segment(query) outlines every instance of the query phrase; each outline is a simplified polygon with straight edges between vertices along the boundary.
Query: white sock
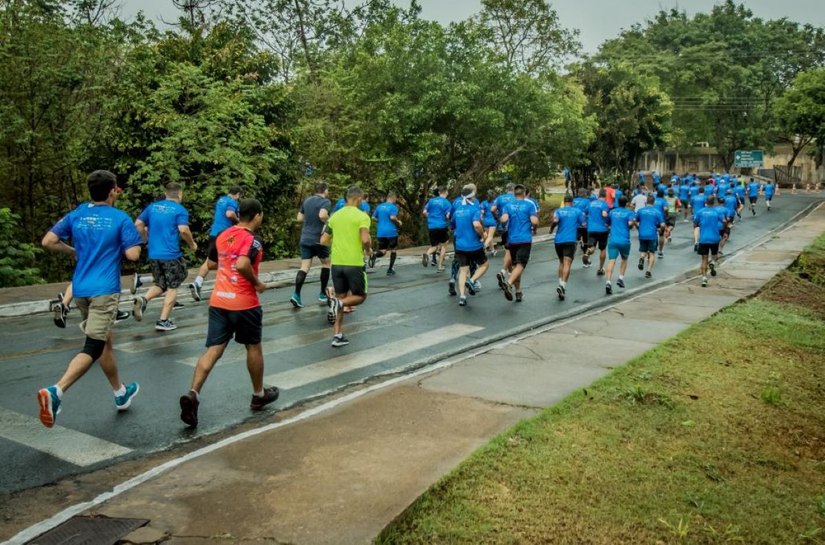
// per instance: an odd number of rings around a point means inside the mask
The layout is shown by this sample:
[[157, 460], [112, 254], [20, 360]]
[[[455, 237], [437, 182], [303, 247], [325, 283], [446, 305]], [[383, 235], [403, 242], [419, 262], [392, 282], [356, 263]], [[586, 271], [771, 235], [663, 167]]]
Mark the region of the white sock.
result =
[[624, 276], [620, 274], [618, 278], [620, 279], [618, 280], [624, 280]]
[[561, 280], [559, 280], [559, 284], [562, 288], [566, 288], [566, 282]]
[[257, 397], [263, 397], [265, 393], [265, 392], [263, 389], [258, 392], [254, 392], [254, 394], [253, 395]]
[[190, 392], [194, 393], [196, 400], [200, 401], [199, 400], [199, 392], [196, 391], [192, 389], [190, 389]]
[[204, 280], [202, 276], [198, 275], [194, 281], [194, 284], [200, 287], [201, 286], [202, 286]]
[[114, 390], [114, 394], [116, 397], [125, 395], [126, 391], [125, 385], [121, 384], [120, 388], [118, 390]]
[[56, 391], [56, 396], [57, 394], [58, 399], [62, 400], [63, 394], [64, 393], [62, 389], [59, 386], [55, 385], [54, 387]]

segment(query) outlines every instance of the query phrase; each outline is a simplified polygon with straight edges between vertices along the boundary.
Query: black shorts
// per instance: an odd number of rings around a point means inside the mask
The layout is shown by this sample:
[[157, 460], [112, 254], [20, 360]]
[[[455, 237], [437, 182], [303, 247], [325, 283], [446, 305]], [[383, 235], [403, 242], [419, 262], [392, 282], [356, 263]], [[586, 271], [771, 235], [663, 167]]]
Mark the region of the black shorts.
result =
[[658, 239], [648, 239], [646, 240], [639, 240], [640, 249], [640, 253], [656, 253], [658, 250]]
[[364, 266], [350, 266], [332, 265], [331, 270], [331, 278], [336, 294], [345, 294], [350, 293], [357, 296], [367, 296], [367, 278]]
[[586, 227], [579, 227], [577, 230], [577, 240], [585, 244], [588, 240], [588, 232]]
[[598, 246], [598, 250], [605, 250], [607, 246], [609, 232], [588, 232], [588, 247], [594, 247]]
[[449, 241], [448, 228], [438, 228], [436, 229], [429, 229], [429, 236], [430, 246], [433, 247], [437, 246], [441, 244], [445, 244]]
[[218, 263], [218, 253], [216, 245], [216, 241], [217, 237], [215, 236], [210, 236], [208, 240], [208, 245], [207, 258], [214, 263]]
[[750, 204], [756, 204], [758, 200], [758, 197], [749, 197]]
[[330, 248], [319, 243], [300, 243], [300, 249], [301, 259], [304, 260], [312, 259], [314, 257], [324, 260], [329, 258], [330, 252]]
[[501, 241], [502, 245], [505, 249], [509, 247], [509, 232], [505, 230], [501, 232]]
[[671, 228], [675, 227], [675, 216], [669, 216], [667, 220], [666, 221], [666, 226]]
[[[531, 253], [532, 244], [527, 243], [525, 244], [511, 244], [509, 248], [510, 257], [513, 265], [521, 264], [525, 268], [529, 262]], [[575, 244], [573, 244], [574, 252], [575, 250]]]
[[188, 271], [183, 256], [175, 260], [153, 260], [150, 262], [154, 283], [164, 291], [171, 289], [176, 289], [184, 282], [188, 275]]
[[709, 244], [699, 243], [698, 248], [698, 252], [700, 256], [717, 255], [719, 250], [719, 243]]
[[251, 345], [261, 344], [262, 336], [262, 311], [261, 307], [238, 311], [223, 309], [209, 306], [208, 329], [206, 343], [207, 347], [223, 345], [233, 338], [238, 344]]
[[379, 250], [388, 250], [386, 249], [395, 250], [398, 248], [398, 237], [397, 236], [393, 237], [378, 237], [378, 246]]
[[555, 248], [557, 255], [558, 259], [561, 260], [567, 258], [573, 259], [575, 255], [576, 249], [576, 242], [571, 242], [569, 243], [556, 243]]
[[487, 257], [483, 248], [472, 251], [467, 251], [455, 250], [455, 257], [461, 267], [470, 267], [473, 263], [476, 265], [482, 265], [487, 262]]

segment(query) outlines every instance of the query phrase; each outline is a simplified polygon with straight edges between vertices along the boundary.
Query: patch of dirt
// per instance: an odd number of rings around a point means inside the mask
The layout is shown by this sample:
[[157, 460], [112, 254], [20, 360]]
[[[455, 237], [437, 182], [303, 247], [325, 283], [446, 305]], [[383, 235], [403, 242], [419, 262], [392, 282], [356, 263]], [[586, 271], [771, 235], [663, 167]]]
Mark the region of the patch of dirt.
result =
[[[808, 309], [821, 319], [825, 320], [825, 286], [820, 286], [815, 283], [789, 271], [783, 271], [771, 280], [764, 288], [758, 296], [760, 299], [781, 303], [791, 304]], [[825, 272], [825, 259], [822, 267]]]

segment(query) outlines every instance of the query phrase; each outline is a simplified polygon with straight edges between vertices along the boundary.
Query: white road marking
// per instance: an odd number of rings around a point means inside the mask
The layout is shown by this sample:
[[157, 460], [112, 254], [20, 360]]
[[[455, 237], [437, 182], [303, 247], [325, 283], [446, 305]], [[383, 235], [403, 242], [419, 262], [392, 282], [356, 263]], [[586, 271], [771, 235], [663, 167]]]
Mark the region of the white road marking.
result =
[[[306, 333], [286, 336], [262, 342], [262, 348], [265, 358], [288, 350], [330, 338], [331, 332], [326, 328], [322, 330], [311, 331]], [[390, 313], [374, 319], [352, 324], [352, 332], [360, 333], [384, 327], [397, 325], [411, 319], [411, 315], [403, 313]], [[227, 349], [233, 352], [224, 356], [216, 365], [220, 366], [232, 363], [244, 362], [246, 358], [246, 351], [241, 346]], [[177, 360], [177, 362], [194, 367], [197, 363], [199, 356]]]
[[44, 427], [39, 419], [0, 408], [0, 437], [32, 448], [78, 466], [85, 467], [130, 453], [131, 449], [104, 440], [90, 435], [56, 425], [50, 429]]
[[483, 330], [483, 327], [460, 324], [455, 324], [422, 333], [408, 338], [400, 339], [390, 348], [384, 345], [369, 349], [343, 355], [305, 366], [265, 377], [265, 382], [283, 389], [291, 389], [366, 367], [384, 361], [388, 358], [392, 358], [406, 355], [430, 346], [449, 341]]

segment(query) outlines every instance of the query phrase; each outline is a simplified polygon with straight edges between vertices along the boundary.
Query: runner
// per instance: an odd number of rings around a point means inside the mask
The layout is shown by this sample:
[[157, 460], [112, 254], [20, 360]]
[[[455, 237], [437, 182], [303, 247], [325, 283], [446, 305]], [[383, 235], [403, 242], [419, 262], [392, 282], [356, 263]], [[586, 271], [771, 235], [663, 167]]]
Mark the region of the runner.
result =
[[771, 210], [772, 200], [776, 192], [776, 186], [773, 182], [769, 181], [763, 186], [763, 192], [766, 204], [767, 210], [769, 213]]
[[[740, 207], [739, 201], [733, 192], [733, 188], [729, 187], [726, 195], [722, 203], [725, 209], [725, 215], [727, 222], [726, 235], [723, 239], [725, 244], [729, 241], [732, 227], [733, 227], [736, 216], [737, 217]], [[720, 241], [720, 251], [724, 249], [724, 244]]]
[[397, 258], [398, 236], [398, 229], [403, 224], [398, 218], [399, 209], [396, 204], [397, 198], [394, 192], [389, 192], [384, 203], [377, 206], [373, 215], [373, 219], [377, 219], [377, 237], [379, 249], [371, 254], [369, 261], [369, 267], [374, 269], [376, 260], [386, 255], [386, 251], [390, 250], [390, 261], [386, 276], [392, 276], [396, 274], [394, 267]]
[[631, 204], [634, 210], [637, 211], [646, 206], [647, 202], [647, 194], [644, 190], [640, 192], [635, 194], [631, 201]]
[[496, 254], [494, 239], [495, 236], [497, 223], [492, 210], [494, 200], [496, 196], [494, 191], [490, 190], [487, 193], [487, 199], [480, 203], [482, 215], [482, 224], [485, 230], [484, 244], [485, 250], [495, 256]]
[[750, 181], [747, 186], [747, 191], [751, 209], [753, 217], [756, 215], [756, 207], [759, 195], [761, 190], [761, 186], [754, 178], [750, 178]]
[[630, 231], [636, 224], [634, 211], [627, 208], [628, 200], [623, 195], [618, 202], [618, 207], [609, 212], [610, 233], [608, 243], [608, 254], [609, 260], [607, 265], [606, 294], [610, 296], [613, 292], [611, 283], [616, 259], [621, 256], [620, 272], [617, 282], [618, 287], [625, 288], [624, 278], [626, 271], [631, 248]]
[[178, 328], [170, 318], [177, 298], [177, 290], [187, 277], [188, 271], [180, 247], [181, 237], [193, 251], [197, 251], [197, 245], [192, 236], [189, 226], [189, 213], [181, 204], [183, 193], [181, 185], [171, 181], [165, 188], [165, 199], [153, 203], [146, 207], [134, 223], [144, 241], [148, 240], [148, 252], [155, 284], [145, 294], [134, 299], [133, 315], [136, 321], [141, 321], [149, 301], [163, 295], [164, 300], [159, 319], [154, 326], [156, 331], [171, 331]]
[[[474, 205], [475, 192], [474, 187], [465, 187], [462, 192], [462, 203], [454, 207], [451, 218], [454, 233], [455, 259], [459, 266], [458, 280], [459, 306], [466, 306], [467, 302], [466, 292], [476, 295], [480, 279], [487, 271], [489, 266], [484, 248], [485, 234], [482, 222], [480, 206]], [[471, 274], [471, 265], [477, 266], [475, 272]]]
[[[577, 239], [576, 239], [580, 246], [582, 254], [582, 262], [584, 268], [590, 268], [590, 262], [588, 254], [587, 256], [588, 246], [588, 231], [586, 223], [584, 224], [586, 225], [577, 227]], [[576, 197], [572, 200], [573, 205], [583, 213], [586, 219], [589, 212], [590, 200], [587, 196], [587, 191], [583, 188], [579, 188]]]
[[658, 258], [664, 258], [663, 248], [664, 250], [664, 245], [667, 239], [667, 229], [668, 209], [669, 205], [668, 201], [665, 197], [665, 192], [659, 189], [656, 193], [656, 197], [654, 201], [654, 205], [660, 212], [665, 220], [665, 225], [659, 229], [658, 246]]
[[347, 190], [346, 197], [347, 205], [329, 219], [320, 243], [331, 247], [332, 278], [335, 294], [329, 293], [327, 320], [334, 325], [333, 347], [342, 347], [348, 345], [350, 341], [343, 334], [343, 306], [356, 307], [365, 301], [368, 289], [366, 272], [363, 263], [363, 254], [372, 254], [369, 216], [359, 209], [364, 193], [358, 186], [352, 186]]
[[492, 206], [492, 211], [499, 221], [502, 245], [505, 251], [503, 258], [503, 267], [500, 273], [506, 276], [512, 271], [512, 263], [509, 248], [508, 227], [506, 223], [501, 221], [501, 216], [503, 215], [503, 211], [507, 204], [515, 200], [513, 183], [508, 183], [505, 187], [505, 192], [497, 197]]
[[[658, 234], [665, 224], [665, 219], [659, 209], [654, 205], [655, 199], [654, 195], [649, 195], [647, 201], [647, 205], [636, 212], [636, 222], [638, 226], [638, 233], [640, 248], [640, 257], [638, 265], [639, 270], [645, 271], [645, 278], [651, 278], [654, 266], [655, 266], [658, 241]], [[646, 271], [645, 269], [645, 260], [647, 263]]]
[[617, 202], [617, 198], [616, 191], [613, 187], [612, 182], [608, 181], [605, 185], [604, 189], [605, 191], [605, 200], [607, 203], [609, 208], [612, 209], [616, 206]]
[[[47, 427], [53, 427], [64, 393], [98, 361], [113, 390], [115, 406], [120, 411], [128, 409], [139, 388], [138, 383], [122, 384], [114, 357], [112, 327], [116, 316], [121, 288], [120, 269], [122, 255], [133, 262], [140, 258], [141, 239], [132, 221], [126, 213], [113, 207], [118, 189], [114, 173], [99, 170], [91, 173], [86, 181], [92, 202], [83, 204], [62, 218], [44, 237], [42, 243], [44, 248], [76, 257], [77, 261], [72, 281], [74, 295], [83, 319], [81, 328], [86, 336], [84, 347], [70, 362], [63, 376], [55, 385], [40, 389], [37, 394], [40, 420]], [[72, 239], [73, 247], [63, 241]]]
[[688, 217], [690, 206], [690, 186], [687, 180], [684, 180], [678, 188], [678, 198], [680, 202], [684, 215], [683, 221], [688, 223], [689, 219]]
[[[475, 200], [476, 188], [475, 184], [466, 184], [462, 189], [461, 194], [451, 203], [450, 218], [452, 227], [453, 224], [452, 219], [457, 209], [463, 207], [468, 206], [472, 207], [481, 214], [481, 205]], [[454, 256], [451, 267], [448, 289], [449, 296], [457, 296], [456, 285], [459, 279], [460, 267], [459, 260]], [[471, 260], [469, 274], [471, 276], [475, 274], [477, 267], [477, 262]], [[480, 282], [476, 282], [475, 287], [476, 291], [480, 290], [481, 286]]]
[[609, 230], [609, 225], [607, 221], [608, 215], [610, 208], [606, 200], [606, 191], [604, 188], [599, 191], [598, 199], [590, 201], [587, 216], [587, 226], [588, 248], [586, 254], [586, 259], [583, 258], [586, 267], [590, 267], [591, 257], [595, 251], [597, 246], [600, 252], [599, 259], [599, 268], [597, 271], [597, 276], [603, 276], [605, 273], [604, 267], [607, 255], [606, 253]]
[[[707, 198], [707, 206], [694, 215], [694, 224], [698, 232], [698, 252], [701, 257], [700, 270], [702, 277], [702, 287], [706, 287], [708, 284], [707, 272], [709, 268], [712, 276], [716, 276], [715, 262], [717, 261], [718, 257], [719, 244], [721, 239], [721, 218], [719, 214], [713, 207], [713, 197]], [[712, 261], [709, 261], [709, 255], [712, 255]]]
[[[445, 269], [444, 262], [446, 254], [446, 245], [449, 239], [448, 229], [449, 219], [449, 214], [452, 207], [451, 203], [447, 199], [447, 188], [441, 185], [437, 190], [438, 196], [431, 198], [425, 206], [423, 212], [426, 218], [429, 232], [430, 246], [428, 250], [422, 256], [422, 265], [426, 268], [431, 256], [434, 260], [437, 253], [438, 256], [438, 272], [443, 272]], [[349, 197], [347, 200], [349, 204]]]
[[314, 187], [315, 193], [304, 200], [295, 220], [302, 223], [300, 242], [301, 265], [296, 275], [294, 292], [290, 299], [290, 303], [297, 309], [303, 308], [301, 296], [302, 288], [310, 271], [313, 258], [317, 258], [321, 265], [320, 278], [320, 289], [318, 297], [318, 302], [325, 305], [327, 301], [326, 293], [330, 276], [329, 248], [320, 244], [321, 235], [324, 227], [330, 216], [331, 203], [328, 197], [328, 185], [323, 182], [317, 182]]
[[720, 218], [720, 238], [719, 253], [720, 255], [723, 248], [729, 237], [729, 222], [731, 218], [729, 209], [724, 203], [724, 199], [713, 198], [713, 209], [716, 211]]
[[510, 259], [513, 268], [508, 277], [500, 272], [497, 276], [498, 283], [508, 301], [512, 301], [515, 291], [515, 302], [523, 302], [523, 293], [521, 287], [521, 278], [530, 258], [532, 243], [532, 238], [538, 226], [538, 212], [535, 203], [526, 198], [526, 191], [524, 185], [515, 185], [514, 191], [515, 200], [508, 203], [503, 210], [502, 221], [508, 224], [508, 234]]
[[741, 215], [741, 211], [744, 209], [746, 200], [746, 189], [743, 181], [738, 181], [734, 187], [734, 193], [739, 203], [737, 210], [737, 217], [740, 221], [742, 219]]
[[566, 296], [566, 289], [576, 249], [577, 233], [579, 228], [586, 226], [587, 219], [582, 211], [573, 205], [573, 197], [566, 194], [562, 207], [555, 210], [550, 230], [551, 234], [554, 230], [558, 229], [555, 239], [555, 248], [559, 262], [559, 284], [557, 288], [557, 293], [560, 300], [564, 301]]
[[279, 398], [279, 388], [264, 386], [264, 359], [261, 342], [262, 338], [262, 309], [258, 295], [266, 291], [267, 287], [258, 277], [259, 267], [263, 257], [263, 245], [254, 233], [260, 227], [263, 217], [262, 205], [257, 199], [242, 199], [238, 206], [238, 224], [222, 231], [215, 242], [218, 255], [218, 270], [214, 289], [210, 298], [206, 349], [197, 362], [190, 391], [179, 398], [181, 420], [191, 428], [197, 427], [200, 396], [206, 380], [217, 362], [222, 356], [231, 339], [245, 346], [247, 355], [247, 368], [252, 384], [251, 410], [258, 411]]
[[208, 271], [217, 269], [217, 261], [218, 257], [215, 242], [218, 235], [233, 225], [238, 222], [238, 200], [241, 196], [242, 191], [240, 186], [234, 185], [229, 188], [227, 195], [219, 198], [215, 206], [213, 223], [210, 230], [207, 255], [206, 259], [199, 269], [195, 281], [189, 285], [190, 294], [195, 301], [201, 301], [201, 290]]
[[[666, 216], [666, 222], [665, 237], [668, 243], [672, 243], [672, 233], [675, 226], [678, 214], [682, 206], [682, 202], [676, 195], [677, 191], [670, 187], [665, 197], [667, 203]], [[660, 255], [663, 250], [664, 242], [660, 243]]]

